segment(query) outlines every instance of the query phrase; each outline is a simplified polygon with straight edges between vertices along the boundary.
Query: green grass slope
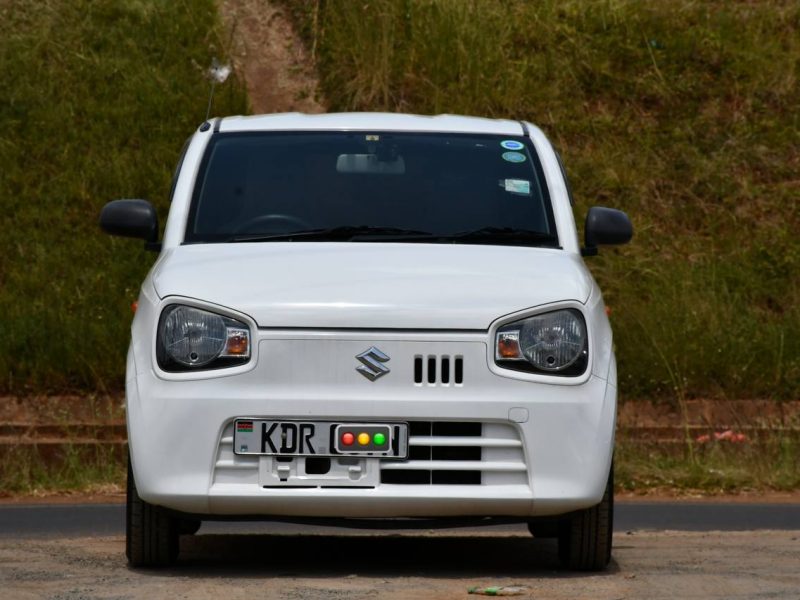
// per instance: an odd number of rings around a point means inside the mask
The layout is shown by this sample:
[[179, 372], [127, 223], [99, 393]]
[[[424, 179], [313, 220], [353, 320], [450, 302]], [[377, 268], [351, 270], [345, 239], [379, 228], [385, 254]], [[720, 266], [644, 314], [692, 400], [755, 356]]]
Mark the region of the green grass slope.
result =
[[323, 88], [332, 110], [398, 110], [423, 113], [445, 112], [528, 119], [542, 127], [561, 151], [577, 198], [579, 220], [594, 203], [622, 208], [631, 215], [637, 233], [631, 246], [588, 260], [610, 304], [617, 342], [622, 391], [625, 396], [674, 396], [798, 398], [800, 390], [800, 126], [800, 3], [789, 1], [676, 0], [662, 3], [627, 0], [362, 0], [286, 0], [317, 56]]
[[[99, 211], [105, 202], [118, 197], [144, 197], [154, 202], [165, 217], [172, 171], [185, 138], [204, 120], [209, 86], [203, 75], [213, 56], [220, 56], [226, 38], [220, 34], [214, 0], [183, 2], [94, 0], [36, 2], [13, 0], [0, 3], [0, 71], [4, 78], [0, 96], [0, 393], [35, 393], [74, 390], [100, 391], [122, 389], [132, 301], [138, 296], [138, 285], [155, 258], [137, 242], [111, 238], [101, 233], [97, 225]], [[241, 113], [247, 110], [246, 94], [235, 81], [218, 88], [215, 113]]]
[[[799, 397], [800, 385], [800, 202], [800, 6], [794, 1], [741, 2], [717, 0], [657, 2], [566, 0], [286, 0], [315, 52], [331, 109], [396, 110], [426, 113], [448, 112], [529, 119], [544, 128], [562, 152], [577, 198], [579, 219], [591, 204], [617, 206], [632, 215], [637, 233], [632, 245], [589, 260], [611, 307], [618, 348], [622, 389], [625, 396]], [[164, 2], [153, 0], [54, 2], [12, 0], [0, 3], [0, 149], [0, 393], [119, 390], [122, 386], [131, 302], [152, 259], [137, 242], [108, 238], [96, 228], [98, 210], [116, 196], [152, 199], [165, 217], [170, 174], [183, 141], [203, 119], [208, 88], [202, 72], [223, 46], [214, 1]], [[218, 90], [215, 114], [236, 114], [248, 110], [243, 88], [233, 81]]]

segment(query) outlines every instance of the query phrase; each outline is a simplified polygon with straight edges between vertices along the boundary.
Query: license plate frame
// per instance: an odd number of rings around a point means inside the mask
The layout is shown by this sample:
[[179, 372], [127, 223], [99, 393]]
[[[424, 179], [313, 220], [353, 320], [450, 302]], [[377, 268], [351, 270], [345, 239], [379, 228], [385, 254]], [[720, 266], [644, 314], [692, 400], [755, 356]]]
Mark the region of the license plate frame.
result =
[[[286, 418], [236, 417], [233, 424], [233, 450], [235, 455], [250, 456], [294, 457], [358, 457], [406, 460], [408, 456], [409, 427], [407, 422], [399, 421], [374, 421], [326, 420]], [[356, 441], [353, 449], [345, 448], [337, 436], [345, 429], [353, 429], [356, 436], [361, 432], [373, 433], [380, 432], [386, 436], [386, 451], [371, 443], [362, 449]], [[309, 445], [312, 451], [308, 451]]]

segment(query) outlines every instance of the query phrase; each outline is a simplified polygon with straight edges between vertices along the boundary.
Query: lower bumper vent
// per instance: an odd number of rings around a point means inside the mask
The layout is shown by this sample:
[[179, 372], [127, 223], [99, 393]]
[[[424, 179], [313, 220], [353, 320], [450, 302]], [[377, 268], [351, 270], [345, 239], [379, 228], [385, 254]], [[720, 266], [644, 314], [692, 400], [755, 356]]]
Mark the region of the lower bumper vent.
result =
[[438, 422], [417, 421], [409, 423], [409, 457], [406, 461], [386, 460], [381, 462], [380, 480], [382, 484], [419, 485], [486, 485], [527, 483], [527, 473], [521, 441], [515, 428], [507, 424], [471, 422]]

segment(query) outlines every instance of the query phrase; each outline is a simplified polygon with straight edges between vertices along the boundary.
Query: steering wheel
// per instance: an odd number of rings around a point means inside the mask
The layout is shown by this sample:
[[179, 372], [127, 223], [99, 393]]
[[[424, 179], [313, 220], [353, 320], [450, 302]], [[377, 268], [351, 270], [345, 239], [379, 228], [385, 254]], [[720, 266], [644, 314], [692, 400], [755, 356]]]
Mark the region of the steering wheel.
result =
[[313, 228], [312, 224], [305, 220], [295, 216], [284, 214], [264, 214], [252, 218], [239, 225], [236, 229], [234, 233], [279, 233], [295, 231], [306, 230]]

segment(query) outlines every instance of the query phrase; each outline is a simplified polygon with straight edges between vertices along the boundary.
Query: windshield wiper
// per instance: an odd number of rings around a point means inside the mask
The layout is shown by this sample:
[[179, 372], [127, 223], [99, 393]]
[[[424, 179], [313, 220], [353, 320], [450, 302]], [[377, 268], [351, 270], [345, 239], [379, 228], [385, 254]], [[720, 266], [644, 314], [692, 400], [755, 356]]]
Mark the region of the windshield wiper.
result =
[[225, 241], [230, 242], [292, 241], [296, 239], [311, 240], [347, 241], [357, 238], [390, 236], [401, 240], [404, 236], [415, 237], [424, 237], [433, 235], [427, 232], [390, 227], [372, 226], [363, 225], [361, 226], [345, 226], [307, 230], [292, 232], [272, 234], [261, 234], [234, 236]]
[[552, 234], [518, 228], [502, 227], [487, 227], [478, 229], [440, 236], [459, 242], [483, 243], [488, 244], [519, 244], [550, 247], [558, 248], [557, 237]]
[[272, 234], [259, 234], [236, 236], [229, 238], [226, 242], [249, 242], [311, 240], [340, 241], [356, 241], [379, 240], [390, 242], [395, 241], [444, 242], [490, 244], [517, 244], [534, 246], [557, 247], [557, 238], [551, 234], [522, 229], [503, 227], [488, 227], [467, 231], [448, 234], [436, 234], [428, 232], [400, 228], [362, 225], [363, 226], [345, 226]]
[[[387, 242], [396, 241], [416, 242], [455, 243], [501, 244], [551, 247], [558, 248], [557, 237], [552, 234], [517, 228], [499, 227], [486, 227], [478, 229], [453, 233], [436, 233], [416, 232], [408, 230], [400, 230], [400, 234], [393, 234], [389, 228], [376, 238]], [[364, 235], [358, 234], [351, 239], [355, 240], [370, 239], [371, 235]]]

